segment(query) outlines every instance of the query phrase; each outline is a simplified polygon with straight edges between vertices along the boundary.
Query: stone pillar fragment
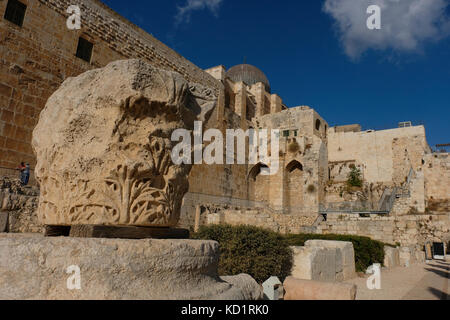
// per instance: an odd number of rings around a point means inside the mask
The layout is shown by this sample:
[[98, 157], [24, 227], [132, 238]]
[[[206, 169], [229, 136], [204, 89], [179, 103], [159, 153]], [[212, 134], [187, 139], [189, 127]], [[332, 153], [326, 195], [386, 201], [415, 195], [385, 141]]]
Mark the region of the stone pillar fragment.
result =
[[36, 176], [41, 188], [41, 194], [38, 215], [42, 224], [56, 226], [89, 225], [156, 227], [172, 227], [178, 224], [182, 199], [188, 189], [188, 175], [191, 169], [191, 164], [175, 164], [172, 160], [172, 149], [178, 142], [172, 142], [172, 133], [178, 129], [184, 129], [190, 135], [196, 120], [207, 121], [217, 103], [216, 90], [196, 84], [190, 85], [180, 74], [160, 69], [142, 60], [124, 60], [111, 63], [103, 68], [89, 71], [77, 77], [67, 79], [48, 101], [34, 130], [32, 144], [37, 157]]

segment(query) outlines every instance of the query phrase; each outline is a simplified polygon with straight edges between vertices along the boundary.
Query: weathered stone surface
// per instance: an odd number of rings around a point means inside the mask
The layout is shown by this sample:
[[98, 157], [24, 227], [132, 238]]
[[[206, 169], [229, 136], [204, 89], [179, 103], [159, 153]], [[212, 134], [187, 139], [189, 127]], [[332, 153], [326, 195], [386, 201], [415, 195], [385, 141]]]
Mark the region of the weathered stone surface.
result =
[[246, 274], [242, 274], [235, 276], [221, 276], [220, 279], [242, 290], [246, 300], [263, 300], [263, 291], [262, 286], [257, 283], [250, 275]]
[[399, 249], [400, 261], [400, 265], [404, 267], [409, 267], [417, 262], [416, 257], [415, 248], [411, 246], [407, 247], [402, 247]]
[[384, 249], [385, 256], [384, 261], [384, 266], [387, 268], [392, 268], [400, 266], [400, 253], [399, 248], [394, 248], [389, 246], [385, 246]]
[[[23, 187], [18, 179], [12, 179], [5, 177], [0, 177], [0, 211], [4, 217], [8, 215], [6, 231], [10, 232], [19, 233], [38, 233], [43, 231], [43, 228], [38, 221], [37, 216], [37, 211], [39, 196], [39, 189], [36, 187]], [[0, 224], [0, 233], [2, 229]]]
[[1, 232], [5, 232], [7, 231], [8, 221], [8, 212], [0, 212], [0, 234]]
[[310, 240], [305, 243], [305, 246], [310, 247], [333, 248], [337, 249], [336, 256], [336, 281], [343, 281], [348, 280], [354, 278], [356, 274], [355, 263], [355, 256], [353, 244], [352, 242], [338, 241], [312, 240]]
[[[327, 220], [318, 224], [317, 233], [328, 234], [337, 234], [367, 236], [375, 240], [381, 241], [392, 245], [398, 243], [402, 246], [416, 246], [414, 245], [424, 246], [426, 242], [431, 241], [441, 242], [450, 231], [450, 213], [444, 214], [440, 214], [413, 215], [393, 216], [371, 216], [370, 218], [356, 217], [352, 214], [328, 215]], [[398, 198], [395, 203], [402, 201], [410, 198]]]
[[287, 300], [356, 300], [357, 285], [342, 283], [332, 283], [297, 279], [293, 277], [288, 277], [285, 281], [283, 285], [286, 291], [284, 299]]
[[86, 72], [75, 78], [68, 78], [48, 101], [33, 132], [32, 144], [37, 156], [36, 177], [42, 187], [38, 215], [44, 225], [122, 225], [171, 227], [176, 225], [179, 219], [182, 198], [188, 189], [188, 176], [191, 166], [173, 164], [171, 160], [172, 142], [171, 137], [174, 130], [179, 129], [193, 130], [194, 120], [207, 120], [217, 100], [212, 90], [198, 85], [189, 85], [179, 74], [159, 69], [141, 60], [124, 60], [111, 63], [103, 68]]
[[300, 279], [308, 280], [327, 281], [332, 282], [336, 281], [336, 277], [337, 273], [342, 273], [342, 268], [336, 268], [336, 260], [337, 250], [334, 248], [308, 247], [304, 247], [292, 247], [294, 258], [294, 263], [291, 274], [294, 277]]
[[[0, 238], [0, 299], [93, 299], [97, 300], [108, 299], [135, 299], [139, 300], [156, 299], [193, 299], [197, 300], [210, 299], [251, 299], [261, 296], [254, 281], [249, 276], [227, 277], [223, 281], [217, 276], [218, 254], [218, 243], [211, 241], [163, 240], [76, 239], [72, 238], [47, 238], [37, 235], [24, 235], [2, 234]], [[67, 280], [73, 274], [66, 274], [67, 268], [74, 265], [80, 267], [81, 290], [67, 290]], [[240, 282], [239, 286], [233, 285]]]
[[274, 276], [273, 276], [268, 279], [262, 284], [264, 296], [264, 299], [274, 301], [283, 299], [284, 293], [284, 289], [281, 282], [278, 277]]

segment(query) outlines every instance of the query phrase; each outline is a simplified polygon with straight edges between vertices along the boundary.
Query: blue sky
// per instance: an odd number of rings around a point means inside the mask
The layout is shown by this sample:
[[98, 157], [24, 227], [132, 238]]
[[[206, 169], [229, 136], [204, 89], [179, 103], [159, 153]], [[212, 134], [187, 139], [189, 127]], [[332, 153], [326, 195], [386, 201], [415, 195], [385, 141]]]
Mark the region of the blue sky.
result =
[[[110, 7], [160, 40], [203, 69], [221, 64], [227, 68], [245, 61], [260, 68], [269, 78], [273, 92], [279, 94], [287, 106], [308, 105], [318, 111], [331, 126], [358, 123], [365, 129], [377, 129], [392, 128], [402, 121], [424, 124], [427, 129], [427, 138], [431, 146], [441, 143], [450, 143], [450, 5], [448, 0], [312, 0], [295, 1], [291, 0], [179, 0], [175, 1], [133, 0], [102, 0]], [[368, 15], [365, 10], [369, 4], [378, 4], [382, 9], [381, 18], [382, 30], [368, 30], [365, 25]]]

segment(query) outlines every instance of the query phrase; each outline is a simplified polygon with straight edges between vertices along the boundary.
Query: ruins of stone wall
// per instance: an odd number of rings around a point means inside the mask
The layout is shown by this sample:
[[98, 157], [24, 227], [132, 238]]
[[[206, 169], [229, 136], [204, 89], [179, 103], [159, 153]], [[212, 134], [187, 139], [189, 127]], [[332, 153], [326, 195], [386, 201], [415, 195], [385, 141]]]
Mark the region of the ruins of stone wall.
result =
[[317, 216], [288, 215], [282, 214], [273, 214], [265, 212], [261, 210], [226, 210], [216, 213], [210, 214], [206, 216], [206, 225], [228, 224], [233, 226], [248, 225], [259, 227], [284, 234], [295, 233], [301, 233], [305, 227], [309, 227], [312, 226], [317, 218]]
[[424, 162], [423, 169], [425, 177], [425, 186], [426, 200], [429, 202], [437, 201], [446, 202], [448, 207], [450, 200], [450, 157], [448, 153], [436, 153], [434, 154], [427, 154], [424, 158]]
[[42, 225], [38, 222], [37, 215], [37, 210], [39, 198], [39, 190], [35, 187], [23, 187], [18, 179], [11, 179], [4, 177], [0, 179], [0, 215], [7, 216], [6, 230], [0, 230], [0, 232], [6, 231], [12, 233], [41, 233], [43, 229]]
[[361, 170], [361, 174], [362, 178], [364, 177], [364, 173], [363, 169], [361, 165], [357, 165], [355, 160], [349, 160], [347, 161], [330, 162], [329, 165], [329, 180], [337, 183], [340, 182], [346, 182], [350, 173], [352, 169], [352, 167], [356, 167]]
[[376, 131], [350, 132], [335, 132], [335, 128], [328, 129], [328, 157], [330, 162], [354, 161], [358, 164], [363, 165], [364, 177], [365, 181], [370, 183], [382, 182], [389, 183], [396, 182], [400, 183], [405, 181], [411, 167], [417, 171], [422, 164], [422, 160], [425, 154], [429, 149], [426, 140], [424, 126], [415, 126], [413, 127]]
[[[88, 70], [104, 66], [112, 61], [129, 58], [141, 58], [163, 68], [179, 72], [190, 82], [201, 83], [209, 87], [218, 88], [222, 85], [212, 77], [141, 29], [126, 20], [97, 0], [22, 0], [27, 6], [26, 16], [21, 28], [3, 18], [7, 0], [0, 0], [0, 84], [0, 167], [15, 168], [21, 161], [29, 162], [34, 169], [35, 159], [30, 143], [32, 131], [36, 124], [40, 113], [49, 97], [66, 78], [76, 76]], [[82, 13], [82, 30], [69, 30], [65, 24], [69, 14], [65, 12], [70, 5], [79, 5]], [[95, 44], [90, 64], [75, 56], [80, 35]]]
[[323, 206], [326, 208], [340, 208], [344, 209], [351, 204], [351, 208], [359, 207], [359, 209], [363, 209], [375, 211], [379, 210], [380, 200], [386, 188], [392, 187], [391, 185], [383, 183], [363, 183], [363, 187], [349, 187], [347, 182], [335, 182], [331, 180], [325, 188], [326, 197]]
[[336, 234], [366, 236], [389, 244], [399, 244], [402, 246], [418, 245], [423, 246], [426, 241], [442, 241], [448, 237], [450, 230], [450, 214], [423, 215], [385, 216], [372, 216], [369, 218], [363, 218], [358, 215], [346, 214], [338, 214], [328, 215], [326, 222], [321, 222], [317, 228], [317, 233], [322, 234]]
[[420, 135], [409, 135], [411, 136], [394, 138], [392, 142], [393, 166], [393, 176], [392, 180], [395, 185], [400, 185], [406, 182], [411, 169], [412, 167], [417, 172], [420, 170], [424, 156], [424, 136]]

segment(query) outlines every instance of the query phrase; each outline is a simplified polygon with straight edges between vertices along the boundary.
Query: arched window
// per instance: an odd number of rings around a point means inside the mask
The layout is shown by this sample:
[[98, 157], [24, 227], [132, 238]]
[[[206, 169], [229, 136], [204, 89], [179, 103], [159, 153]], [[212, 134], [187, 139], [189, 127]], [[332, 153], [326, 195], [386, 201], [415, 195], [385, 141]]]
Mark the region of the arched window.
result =
[[251, 179], [255, 181], [257, 176], [260, 174], [262, 169], [268, 169], [270, 168], [266, 165], [261, 163], [259, 163], [256, 165], [250, 170], [249, 175], [249, 179]]
[[287, 172], [292, 173], [296, 170], [298, 170], [303, 171], [303, 167], [301, 163], [295, 160], [294, 160], [290, 162], [286, 167]]
[[318, 119], [317, 118], [315, 125], [316, 130], [320, 130], [321, 126], [321, 121]]

